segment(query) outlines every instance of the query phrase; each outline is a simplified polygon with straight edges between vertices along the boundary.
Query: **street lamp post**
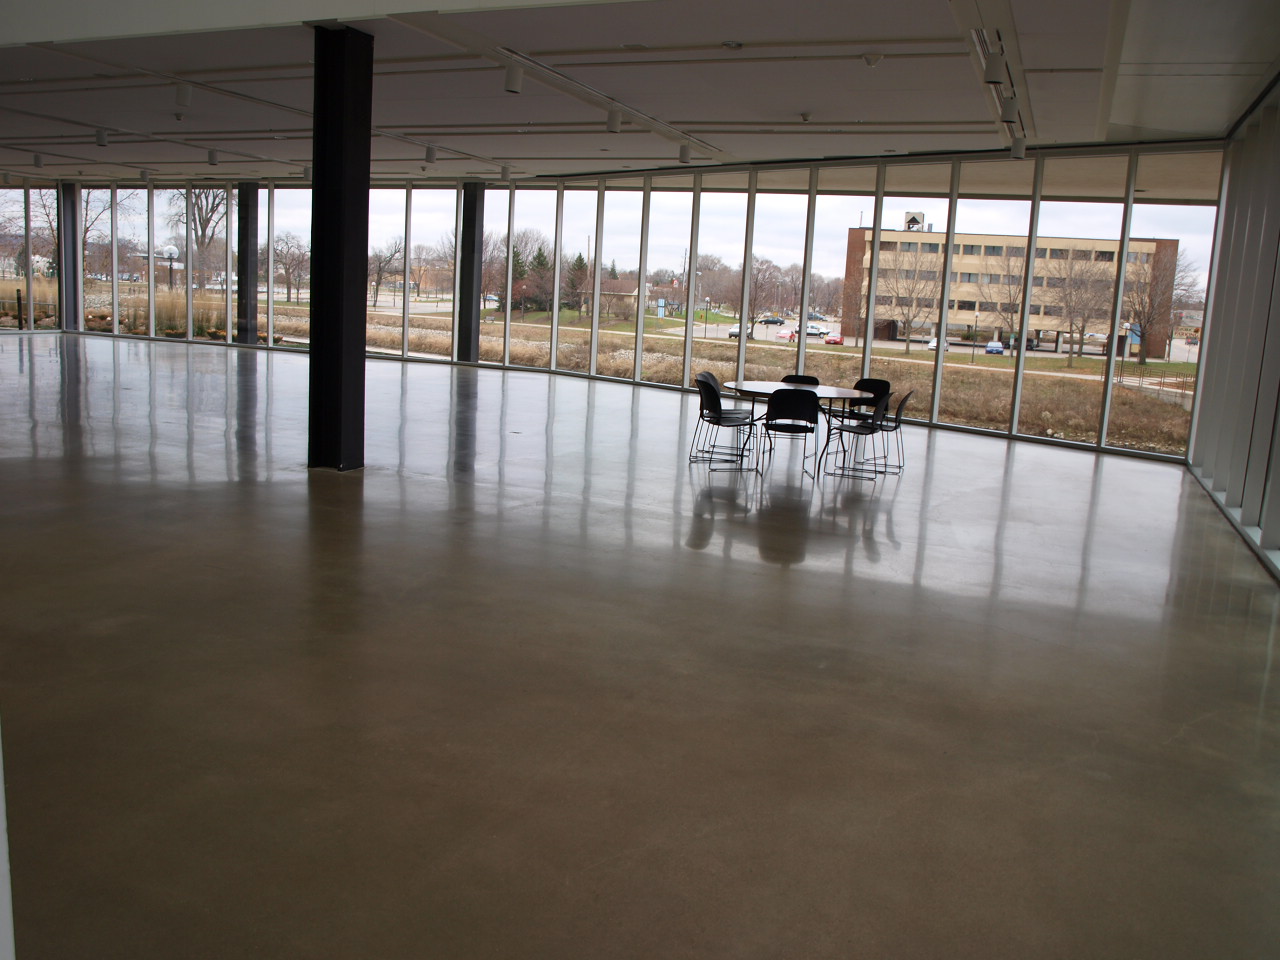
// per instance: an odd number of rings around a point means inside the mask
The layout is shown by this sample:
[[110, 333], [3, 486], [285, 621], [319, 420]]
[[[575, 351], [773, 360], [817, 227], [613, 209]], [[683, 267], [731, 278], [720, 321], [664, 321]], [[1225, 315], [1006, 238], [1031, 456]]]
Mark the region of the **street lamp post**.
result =
[[980, 312], [975, 311], [974, 318], [974, 323], [973, 330], [971, 334], [971, 364], [976, 363], [976, 345], [980, 319]]
[[705, 302], [704, 311], [704, 338], [707, 338], [707, 329], [709, 309], [710, 301], [710, 297], [708, 296], [704, 298]]
[[174, 262], [179, 251], [174, 245], [168, 245], [160, 252], [168, 261], [168, 287], [171, 292], [174, 287]]

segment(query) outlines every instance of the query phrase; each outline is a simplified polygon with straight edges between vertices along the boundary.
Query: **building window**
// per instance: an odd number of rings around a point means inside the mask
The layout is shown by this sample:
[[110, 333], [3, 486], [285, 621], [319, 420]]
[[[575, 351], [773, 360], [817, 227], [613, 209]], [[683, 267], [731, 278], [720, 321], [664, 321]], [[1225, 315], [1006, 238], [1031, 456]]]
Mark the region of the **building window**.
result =
[[1049, 259], [1054, 260], [1065, 260], [1069, 259], [1070, 253], [1069, 249], [1057, 248], [1051, 248], [1049, 252]]
[[892, 252], [897, 251], [898, 245], [896, 241], [881, 241], [880, 246], [880, 250], [884, 252]]
[[1091, 255], [1092, 251], [1085, 249], [1076, 249], [1071, 251], [1071, 259], [1077, 261], [1087, 261], [1093, 259]]
[[984, 301], [979, 303], [978, 309], [982, 312], [995, 313], [997, 308], [996, 302]]
[[1115, 258], [1115, 251], [1100, 250], [1095, 252], [1094, 257], [1095, 261], [1102, 262], [1114, 262]]
[[918, 252], [918, 243], [914, 241], [904, 241], [899, 244], [900, 251], [906, 253], [913, 253]]
[[986, 245], [984, 248], [984, 255], [989, 256], [994, 256], [998, 257], [1004, 255], [1004, 249], [1003, 245]]
[[1026, 248], [1023, 246], [1005, 246], [1005, 255], [1012, 258], [1023, 258], [1026, 254]]
[[1043, 287], [1045, 279], [1043, 276], [1037, 275], [1032, 277], [1032, 287]]
[[981, 245], [975, 244], [963, 244], [963, 255], [972, 255], [976, 256], [981, 254]]
[[936, 270], [920, 270], [916, 272], [918, 280], [930, 282], [936, 282], [939, 277], [939, 272]]
[[956, 309], [959, 311], [974, 311], [976, 308], [976, 301], [961, 300], [956, 303]]
[[878, 295], [875, 299], [875, 304], [878, 306], [888, 306], [892, 305], [893, 298], [885, 295]]
[[1047, 248], [1036, 247], [1035, 252], [1035, 258], [1040, 259], [1046, 258], [1048, 256], [1048, 252]]
[[960, 282], [969, 283], [978, 283], [980, 274], [971, 272], [961, 272], [959, 275]]
[[1058, 306], [1053, 306], [1045, 305], [1042, 310], [1043, 316], [1062, 317], [1062, 308]]
[[1032, 304], [1029, 308], [1029, 315], [1038, 316], [1041, 314], [1041, 309], [1040, 305], [1036, 304]]
[[940, 243], [927, 242], [929, 243], [921, 243], [920, 245], [922, 253], [937, 254], [940, 252]]

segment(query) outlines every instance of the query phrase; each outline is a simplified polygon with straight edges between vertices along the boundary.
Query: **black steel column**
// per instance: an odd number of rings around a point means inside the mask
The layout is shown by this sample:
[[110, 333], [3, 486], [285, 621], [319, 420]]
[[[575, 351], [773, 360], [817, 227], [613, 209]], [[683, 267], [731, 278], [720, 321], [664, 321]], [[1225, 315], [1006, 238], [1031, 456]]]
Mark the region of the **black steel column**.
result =
[[311, 289], [309, 466], [349, 470], [363, 467], [365, 395], [365, 334], [373, 45], [373, 37], [349, 28], [315, 28]]
[[60, 327], [65, 330], [82, 330], [83, 300], [82, 292], [83, 254], [80, 240], [82, 229], [81, 186], [76, 183], [58, 183], [57, 191], [58, 205], [58, 239], [57, 261]]
[[259, 262], [258, 237], [259, 224], [258, 209], [258, 186], [256, 182], [241, 182], [238, 186], [237, 211], [238, 215], [237, 250], [237, 320], [234, 342], [244, 344], [256, 344], [258, 340], [258, 284]]
[[476, 363], [480, 357], [480, 316], [482, 304], [483, 246], [484, 218], [484, 183], [470, 181], [462, 186], [462, 233], [456, 245], [459, 262], [459, 321], [457, 337], [457, 360]]

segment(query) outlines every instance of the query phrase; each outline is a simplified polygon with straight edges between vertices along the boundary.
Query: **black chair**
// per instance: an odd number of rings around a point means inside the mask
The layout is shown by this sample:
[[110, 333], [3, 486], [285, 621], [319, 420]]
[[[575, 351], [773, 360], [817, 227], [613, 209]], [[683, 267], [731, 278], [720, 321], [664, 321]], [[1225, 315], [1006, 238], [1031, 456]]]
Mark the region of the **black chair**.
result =
[[882, 436], [885, 442], [885, 473], [896, 475], [901, 474], [904, 466], [904, 450], [901, 432], [901, 423], [903, 410], [915, 392], [913, 389], [907, 393], [898, 403], [893, 417], [885, 419], [882, 426], [882, 434], [892, 433], [896, 441], [897, 453], [897, 463], [888, 460], [887, 438]]
[[[850, 401], [848, 409], [842, 419], [857, 421], [868, 421], [872, 418], [874, 408], [882, 398], [890, 397], [892, 391], [890, 382], [884, 379], [868, 378], [862, 378], [855, 382], [854, 389], [870, 392], [874, 395], [868, 399]], [[857, 410], [859, 406], [870, 408], [865, 410]]]
[[[742, 468], [746, 465], [754, 440], [756, 419], [751, 410], [740, 408], [724, 408], [713, 374], [698, 374], [694, 379], [699, 391], [700, 401], [699, 419], [696, 424], [689, 454], [689, 461], [716, 464], [735, 464], [735, 468]], [[718, 432], [724, 428], [734, 431], [734, 443], [730, 445], [717, 443]]]
[[[872, 480], [885, 471], [885, 458], [876, 455], [874, 448], [875, 436], [880, 435], [883, 439], [883, 429], [888, 407], [888, 395], [878, 401], [869, 419], [865, 421], [848, 421], [832, 424], [829, 429], [828, 443], [824, 447], [823, 459], [826, 460], [826, 453], [832, 434], [837, 437], [839, 463], [824, 471], [828, 475]], [[865, 443], [871, 443], [871, 456], [862, 455]], [[853, 438], [851, 446], [846, 443], [847, 438]]]
[[786, 383], [816, 386], [820, 385], [819, 378], [807, 375], [793, 374], [782, 377], [781, 382]]
[[762, 423], [770, 454], [774, 448], [774, 438], [779, 435], [792, 440], [799, 438], [802, 442], [802, 454], [807, 455], [808, 436], [816, 436], [821, 412], [818, 397], [813, 391], [795, 388], [776, 390], [770, 395]]

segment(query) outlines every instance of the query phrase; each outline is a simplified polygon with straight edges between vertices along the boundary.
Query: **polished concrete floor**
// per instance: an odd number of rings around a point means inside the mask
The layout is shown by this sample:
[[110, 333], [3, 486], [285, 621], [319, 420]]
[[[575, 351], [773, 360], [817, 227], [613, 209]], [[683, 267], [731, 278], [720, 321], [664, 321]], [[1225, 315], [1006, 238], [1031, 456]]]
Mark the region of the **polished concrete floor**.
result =
[[3, 534], [0, 712], [18, 958], [157, 958], [1259, 958], [1280, 956], [1280, 678], [1275, 677], [1278, 588], [1184, 469], [1174, 465], [909, 427], [905, 475], [875, 484], [808, 477], [782, 452], [763, 476], [713, 473], [685, 461], [697, 400], [669, 391], [531, 373], [369, 362], [367, 469], [347, 474], [305, 470], [306, 357], [79, 336], [0, 336], [0, 506]]

